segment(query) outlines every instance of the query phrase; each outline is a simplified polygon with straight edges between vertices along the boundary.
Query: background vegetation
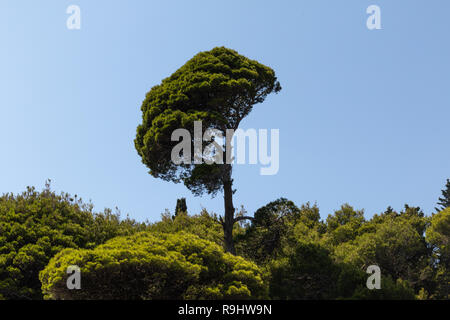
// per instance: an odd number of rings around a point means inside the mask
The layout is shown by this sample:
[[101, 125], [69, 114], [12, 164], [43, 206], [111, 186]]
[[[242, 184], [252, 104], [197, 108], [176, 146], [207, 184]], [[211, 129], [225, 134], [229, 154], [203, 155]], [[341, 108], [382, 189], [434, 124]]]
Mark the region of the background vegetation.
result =
[[[234, 224], [234, 233], [237, 254], [225, 253], [223, 229], [217, 216], [204, 210], [198, 214], [188, 215], [185, 201], [181, 198], [173, 215], [168, 211], [162, 215], [161, 221], [154, 223], [139, 223], [128, 218], [124, 219], [109, 210], [98, 213], [93, 212], [92, 205], [68, 194], [54, 194], [48, 183], [41, 193], [30, 187], [20, 195], [5, 194], [0, 199], [0, 299], [248, 299], [450, 299], [450, 207], [446, 207], [449, 185], [443, 191], [440, 210], [428, 216], [419, 208], [406, 205], [402, 211], [396, 212], [391, 208], [366, 220], [363, 210], [357, 210], [346, 204], [322, 221], [317, 205], [305, 204], [299, 207], [282, 197], [256, 210], [252, 222]], [[369, 290], [366, 286], [368, 265], [379, 265], [382, 273], [382, 290]], [[79, 265], [82, 276], [82, 290], [68, 290], [66, 286], [68, 265]], [[236, 216], [245, 214], [242, 209]]]

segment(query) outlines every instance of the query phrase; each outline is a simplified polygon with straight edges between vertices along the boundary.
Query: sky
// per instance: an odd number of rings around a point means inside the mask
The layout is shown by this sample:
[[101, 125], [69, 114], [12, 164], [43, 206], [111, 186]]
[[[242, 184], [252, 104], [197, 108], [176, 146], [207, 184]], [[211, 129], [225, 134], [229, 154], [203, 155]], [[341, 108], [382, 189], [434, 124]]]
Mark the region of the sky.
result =
[[[391, 206], [400, 211], [405, 204], [419, 206], [428, 214], [432, 213], [450, 172], [449, 120], [450, 116], [450, 18], [450, 1], [446, 0], [327, 0], [282, 1], [242, 0], [217, 1], [205, 0], [177, 1], [1, 0], [0, 7], [0, 193], [19, 193], [30, 185], [42, 190], [46, 179], [51, 179], [53, 190], [68, 192], [92, 201], [96, 210], [118, 207], [122, 213], [140, 221], [157, 221], [166, 208], [173, 211], [178, 197], [186, 197], [189, 214], [196, 214], [204, 208], [211, 212], [223, 214], [223, 195], [195, 197], [182, 185], [156, 179], [149, 175], [134, 147], [136, 128], [141, 120], [140, 106], [147, 92], [197, 53], [219, 46], [231, 48], [274, 69], [283, 88], [279, 94], [269, 96], [263, 104], [256, 105], [251, 113], [241, 124], [241, 128], [280, 129], [280, 168], [276, 176], [259, 175], [260, 165], [236, 165], [234, 169], [235, 207], [243, 205], [250, 215], [258, 208], [280, 197], [288, 198], [298, 205], [308, 202], [317, 203], [324, 218], [345, 203], [364, 210], [367, 218]], [[381, 30], [368, 30], [366, 8], [377, 4], [381, 10]], [[65, 24], [69, 16], [65, 10], [71, 5], [78, 5], [81, 11], [81, 29], [69, 30]]]

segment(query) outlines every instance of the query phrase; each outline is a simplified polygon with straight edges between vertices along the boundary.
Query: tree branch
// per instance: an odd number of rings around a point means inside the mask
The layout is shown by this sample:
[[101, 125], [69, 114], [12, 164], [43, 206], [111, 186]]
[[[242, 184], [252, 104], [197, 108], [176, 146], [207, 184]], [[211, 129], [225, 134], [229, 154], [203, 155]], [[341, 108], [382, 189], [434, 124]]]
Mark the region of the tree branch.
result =
[[245, 216], [238, 216], [240, 217], [236, 217], [234, 220], [235, 223], [243, 220], [252, 220], [253, 222], [254, 218], [255, 217]]

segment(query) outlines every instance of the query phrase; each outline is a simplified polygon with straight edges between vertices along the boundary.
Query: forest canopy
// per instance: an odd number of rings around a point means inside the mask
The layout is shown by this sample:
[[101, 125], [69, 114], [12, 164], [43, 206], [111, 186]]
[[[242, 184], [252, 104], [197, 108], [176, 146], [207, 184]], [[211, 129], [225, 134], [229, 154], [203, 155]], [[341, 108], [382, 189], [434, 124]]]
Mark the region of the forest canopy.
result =
[[129, 219], [120, 219], [118, 213], [113, 214], [111, 210], [94, 213], [92, 204], [86, 203], [76, 196], [72, 196], [66, 193], [58, 194], [50, 190], [50, 185], [48, 182], [43, 191], [39, 192], [30, 186], [25, 192], [17, 195], [7, 194], [0, 197], [0, 296], [6, 299], [42, 299], [41, 284], [38, 277], [39, 272], [44, 268], [52, 257], [64, 248], [93, 248], [102, 243], [117, 236], [131, 234], [144, 228], [144, 224], [138, 223]]
[[[173, 214], [166, 210], [160, 221], [140, 223], [108, 210], [94, 213], [93, 205], [66, 193], [56, 194], [48, 185], [40, 192], [31, 187], [19, 195], [7, 194], [0, 197], [0, 299], [285, 299], [450, 299], [450, 207], [427, 216], [420, 208], [407, 205], [399, 212], [390, 208], [367, 219], [362, 211], [345, 204], [322, 220], [318, 205], [307, 203], [300, 206], [282, 197], [256, 210], [252, 222], [235, 224], [233, 232], [237, 255], [226, 253], [222, 228], [219, 217], [205, 209], [197, 214], [189, 214], [185, 201], [179, 201]], [[366, 285], [368, 277], [366, 270], [373, 264], [381, 269], [381, 290], [369, 290]], [[82, 275], [81, 290], [68, 290], [67, 283], [69, 266], [79, 266]]]

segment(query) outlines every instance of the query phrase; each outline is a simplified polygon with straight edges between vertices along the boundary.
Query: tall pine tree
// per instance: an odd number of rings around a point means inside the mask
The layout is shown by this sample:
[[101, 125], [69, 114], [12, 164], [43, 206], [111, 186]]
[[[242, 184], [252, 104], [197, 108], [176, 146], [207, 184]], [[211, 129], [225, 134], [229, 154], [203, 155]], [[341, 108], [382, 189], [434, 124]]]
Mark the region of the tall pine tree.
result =
[[176, 207], [175, 212], [175, 216], [179, 214], [177, 213], [184, 212], [182, 213], [187, 213], [187, 209], [186, 200], [185, 198], [179, 198], [181, 199], [177, 199]]
[[443, 196], [439, 198], [438, 205], [441, 208], [434, 208], [438, 211], [441, 211], [445, 209], [450, 207], [450, 179], [447, 179], [446, 187], [443, 191], [442, 189], [442, 194]]

